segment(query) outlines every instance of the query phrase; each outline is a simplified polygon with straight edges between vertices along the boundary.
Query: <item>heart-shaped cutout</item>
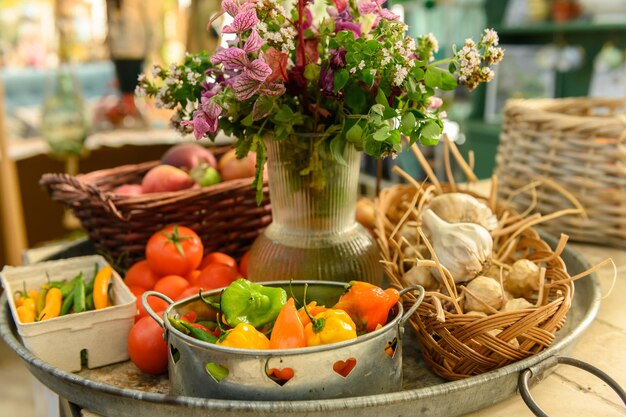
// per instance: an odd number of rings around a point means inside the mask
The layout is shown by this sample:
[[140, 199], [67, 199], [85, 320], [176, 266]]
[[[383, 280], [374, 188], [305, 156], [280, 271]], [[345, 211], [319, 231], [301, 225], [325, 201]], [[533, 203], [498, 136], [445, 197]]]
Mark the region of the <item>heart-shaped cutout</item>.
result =
[[281, 386], [288, 382], [295, 374], [293, 368], [286, 368], [280, 369], [276, 368], [272, 368], [267, 371], [267, 375], [269, 376], [272, 381]]
[[333, 370], [344, 378], [348, 376], [352, 371], [355, 367], [357, 362], [355, 358], [351, 357], [345, 361], [340, 360], [335, 362], [333, 365]]
[[176, 364], [180, 359], [180, 354], [179, 350], [172, 345], [170, 343], [170, 352], [172, 356], [173, 363]]
[[229, 371], [227, 367], [211, 362], [207, 362], [205, 366], [206, 372], [218, 383], [229, 375]]
[[391, 358], [393, 358], [396, 352], [398, 346], [398, 342], [397, 338], [395, 338], [391, 341], [387, 342], [386, 346], [385, 347], [385, 353]]

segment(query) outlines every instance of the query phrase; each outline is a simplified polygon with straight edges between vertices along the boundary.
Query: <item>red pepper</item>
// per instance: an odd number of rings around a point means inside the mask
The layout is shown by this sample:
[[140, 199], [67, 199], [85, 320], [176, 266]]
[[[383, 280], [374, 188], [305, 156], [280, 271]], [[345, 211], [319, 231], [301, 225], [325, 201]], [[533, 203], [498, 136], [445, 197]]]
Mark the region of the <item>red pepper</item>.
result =
[[377, 326], [386, 324], [390, 309], [397, 303], [400, 297], [399, 292], [395, 289], [391, 288], [384, 290], [379, 287], [369, 283], [358, 281], [351, 281], [348, 285], [348, 290], [339, 300], [333, 309], [338, 309], [346, 311], [350, 316], [357, 326], [357, 330], [365, 330], [369, 332], [376, 330]]
[[194, 311], [189, 311], [189, 312], [182, 315], [181, 315], [180, 319], [186, 321], [190, 323], [194, 323], [196, 321], [197, 317], [197, 313]]

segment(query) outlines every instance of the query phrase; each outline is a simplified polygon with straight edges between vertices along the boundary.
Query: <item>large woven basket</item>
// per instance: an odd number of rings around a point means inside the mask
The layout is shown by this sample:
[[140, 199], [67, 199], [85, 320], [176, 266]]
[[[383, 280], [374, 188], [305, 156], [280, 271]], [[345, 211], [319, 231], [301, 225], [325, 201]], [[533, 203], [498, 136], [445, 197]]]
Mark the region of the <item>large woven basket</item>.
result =
[[564, 216], [541, 226], [550, 233], [566, 233], [574, 240], [625, 247], [626, 243], [626, 121], [623, 101], [605, 99], [569, 98], [552, 100], [509, 100], [505, 108], [503, 125], [496, 159], [497, 165], [495, 172], [500, 183], [499, 190], [505, 198], [513, 197], [514, 206], [520, 213], [536, 203], [535, 211], [542, 213], [551, 213], [572, 205], [564, 193], [555, 193], [552, 189], [544, 187], [533, 187], [532, 192], [519, 193], [520, 189], [530, 183], [547, 179], [561, 186], [577, 200], [585, 209], [587, 216]]
[[251, 188], [252, 178], [226, 181], [209, 187], [171, 192], [154, 193], [135, 196], [118, 195], [111, 192], [117, 186], [128, 183], [139, 183], [146, 172], [160, 162], [158, 160], [134, 165], [126, 165], [75, 176], [64, 174], [44, 174], [39, 183], [48, 190], [52, 199], [66, 205], [82, 223], [95, 247], [121, 270], [144, 257], [145, 244], [153, 233], [168, 225], [176, 224], [189, 227], [198, 233], [204, 245], [205, 253], [219, 250], [238, 258], [249, 248], [256, 237], [271, 221], [271, 212], [267, 183], [264, 187], [264, 198], [260, 206], [256, 204], [255, 190]]

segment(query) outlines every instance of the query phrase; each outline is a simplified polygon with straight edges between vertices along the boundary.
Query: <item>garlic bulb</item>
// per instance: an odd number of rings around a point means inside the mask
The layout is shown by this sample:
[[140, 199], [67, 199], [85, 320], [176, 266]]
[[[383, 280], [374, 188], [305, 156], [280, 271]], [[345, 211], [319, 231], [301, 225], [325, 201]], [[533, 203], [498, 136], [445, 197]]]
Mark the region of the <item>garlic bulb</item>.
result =
[[496, 310], [500, 309], [502, 307], [504, 300], [501, 286], [498, 282], [491, 278], [483, 276], [478, 276], [467, 284], [467, 290], [472, 293], [466, 295], [464, 310], [467, 311], [479, 311], [488, 314], [492, 314], [493, 311], [486, 306], [489, 306]]
[[421, 266], [414, 266], [403, 275], [403, 280], [405, 285], [421, 285], [426, 291], [435, 290], [439, 287], [439, 282], [435, 279], [431, 273], [429, 268]]
[[426, 208], [433, 210], [440, 218], [450, 223], [458, 223], [462, 222], [479, 224], [490, 231], [495, 230], [498, 225], [498, 219], [488, 206], [469, 194], [461, 193], [446, 193], [434, 197]]
[[514, 298], [508, 300], [501, 309], [500, 311], [505, 312], [521, 310], [531, 308], [535, 306], [523, 298]]
[[511, 269], [504, 282], [504, 288], [516, 297], [529, 297], [534, 292], [539, 290], [539, 284], [540, 268], [534, 263], [527, 259], [519, 259], [513, 264]]
[[[471, 280], [480, 274], [486, 264], [491, 258], [493, 246], [493, 240], [487, 229], [477, 224], [471, 223], [449, 223], [439, 218], [431, 209], [423, 211], [422, 218], [423, 224], [430, 237], [430, 242], [440, 263], [449, 270], [456, 283]], [[441, 280], [439, 269], [433, 269], [434, 276]]]
[[408, 221], [402, 225], [398, 232], [396, 236], [397, 236], [395, 240], [400, 241], [403, 236], [410, 244], [415, 245], [417, 241], [418, 232], [417, 231], [418, 225], [416, 221]]

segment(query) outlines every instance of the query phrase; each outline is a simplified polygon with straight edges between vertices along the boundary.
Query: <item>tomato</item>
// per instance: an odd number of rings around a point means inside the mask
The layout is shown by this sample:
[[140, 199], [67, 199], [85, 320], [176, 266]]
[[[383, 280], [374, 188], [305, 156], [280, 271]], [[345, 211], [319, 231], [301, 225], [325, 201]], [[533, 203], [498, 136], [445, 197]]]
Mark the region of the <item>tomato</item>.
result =
[[186, 276], [200, 265], [203, 255], [203, 245], [199, 237], [192, 229], [182, 226], [175, 226], [169, 226], [152, 235], [148, 241], [145, 248], [146, 258], [151, 270], [159, 276], [173, 275]]
[[[151, 296], [146, 299], [149, 305], [153, 311], [162, 311], [166, 309], [170, 305], [166, 301], [154, 296]], [[137, 303], [138, 314], [135, 317], [135, 322], [136, 322], [145, 317], [149, 315], [148, 314], [141, 301], [141, 296], [139, 296]]]
[[184, 278], [180, 276], [174, 275], [169, 275], [160, 279], [154, 286], [154, 290], [163, 294], [174, 300], [178, 297], [178, 295], [190, 286], [189, 282]]
[[136, 318], [138, 317], [140, 305], [141, 305], [141, 298], [142, 294], [146, 291], [146, 289], [138, 286], [128, 286], [129, 290], [135, 295], [136, 299], [136, 308], [137, 306], [136, 313]]
[[201, 272], [201, 270], [199, 269], [197, 269], [188, 274], [186, 278], [190, 285], [192, 286], [196, 286], [198, 278]]
[[241, 275], [238, 270], [227, 265], [217, 263], [213, 263], [204, 268], [198, 278], [197, 285], [204, 290], [220, 288], [228, 286], [232, 282], [241, 277]]
[[182, 299], [196, 295], [199, 293], [200, 287], [196, 286], [190, 286], [178, 295], [175, 301], [182, 300]]
[[152, 290], [159, 277], [150, 268], [148, 263], [145, 259], [132, 265], [127, 271], [124, 280], [127, 286], [138, 286], [143, 288], [146, 290]]
[[[134, 324], [128, 336], [128, 352], [131, 360], [141, 371], [151, 374], [160, 374], [167, 371], [168, 363], [168, 346], [163, 338], [164, 332], [163, 328], [151, 317], [144, 317]], [[162, 317], [163, 311], [156, 313]]]
[[240, 261], [239, 268], [239, 270], [243, 276], [247, 278], [248, 274], [248, 262], [250, 254], [250, 250], [249, 250], [245, 252]]
[[233, 268], [237, 268], [237, 263], [234, 258], [224, 253], [220, 252], [211, 252], [204, 257], [200, 265], [199, 269], [203, 269], [207, 266], [212, 263], [219, 263], [227, 265]]

